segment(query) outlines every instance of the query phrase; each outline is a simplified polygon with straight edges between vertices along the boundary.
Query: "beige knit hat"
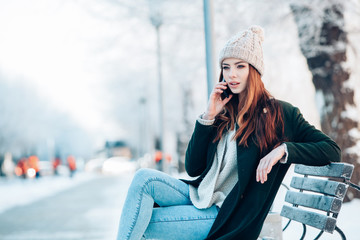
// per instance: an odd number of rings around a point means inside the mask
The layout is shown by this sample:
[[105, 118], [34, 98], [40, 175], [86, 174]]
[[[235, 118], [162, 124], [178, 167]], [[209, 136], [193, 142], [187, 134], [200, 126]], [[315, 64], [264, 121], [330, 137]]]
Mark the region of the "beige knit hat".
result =
[[219, 59], [220, 69], [224, 59], [229, 58], [238, 58], [243, 60], [247, 62], [257, 69], [261, 76], [264, 72], [263, 54], [262, 47], [262, 43], [264, 40], [264, 30], [259, 26], [251, 26], [250, 28], [244, 31], [238, 33], [227, 41], [227, 42], [223, 48], [220, 52]]

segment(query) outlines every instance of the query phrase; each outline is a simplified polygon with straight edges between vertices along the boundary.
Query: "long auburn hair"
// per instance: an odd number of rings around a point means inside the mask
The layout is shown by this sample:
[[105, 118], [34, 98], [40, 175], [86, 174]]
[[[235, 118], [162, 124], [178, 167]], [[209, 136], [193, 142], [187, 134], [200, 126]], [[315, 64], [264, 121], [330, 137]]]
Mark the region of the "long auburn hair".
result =
[[[284, 124], [282, 112], [282, 109], [278, 103], [265, 88], [259, 73], [254, 67], [249, 64], [249, 74], [246, 88], [244, 90], [239, 97], [235, 96], [226, 104], [224, 110], [216, 118], [216, 123], [218, 130], [214, 142], [220, 139], [225, 129], [229, 129], [233, 130], [237, 123], [238, 127], [234, 136], [234, 139], [239, 139], [239, 145], [248, 146], [248, 141], [252, 135], [253, 136], [256, 144], [260, 149], [260, 154], [263, 156], [273, 148], [274, 148], [281, 144], [285, 140], [284, 135]], [[223, 77], [223, 71], [221, 70], [219, 81], [222, 81]]]

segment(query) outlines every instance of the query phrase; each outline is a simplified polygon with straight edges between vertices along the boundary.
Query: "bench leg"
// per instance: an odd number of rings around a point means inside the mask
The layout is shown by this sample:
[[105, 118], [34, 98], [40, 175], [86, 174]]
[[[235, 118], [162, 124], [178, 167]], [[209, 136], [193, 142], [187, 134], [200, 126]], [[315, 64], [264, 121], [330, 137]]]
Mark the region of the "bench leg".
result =
[[341, 240], [346, 240], [345, 234], [343, 232], [338, 226], [335, 226], [335, 231], [337, 231], [341, 237], [343, 239]]
[[302, 224], [303, 228], [303, 233], [300, 239], [300, 240], [304, 240], [306, 233], [306, 225], [304, 224]]
[[324, 231], [320, 231], [320, 232], [316, 237], [314, 240], [318, 240], [322, 235]]

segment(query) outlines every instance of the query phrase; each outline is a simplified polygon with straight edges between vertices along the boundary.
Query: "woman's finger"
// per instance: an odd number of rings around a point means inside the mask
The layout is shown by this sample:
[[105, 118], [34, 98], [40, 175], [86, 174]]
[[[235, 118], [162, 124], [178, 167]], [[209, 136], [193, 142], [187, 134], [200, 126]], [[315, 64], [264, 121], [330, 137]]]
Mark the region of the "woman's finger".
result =
[[266, 156], [261, 160], [260, 169], [260, 175], [259, 173], [260, 177], [261, 183], [263, 183], [267, 181], [268, 170], [269, 168], [269, 163], [271, 166], [271, 161], [269, 157], [267, 156]]
[[257, 179], [258, 183], [260, 180], [260, 183], [263, 179], [263, 174], [264, 164], [264, 160], [262, 159], [259, 163], [257, 170]]
[[272, 168], [272, 161], [268, 161], [268, 163], [266, 167], [266, 170], [267, 174], [270, 173], [270, 172]]
[[262, 170], [261, 174], [262, 178], [261, 179], [261, 183], [264, 183], [266, 180], [266, 174], [265, 170]]
[[221, 85], [217, 85], [216, 84], [215, 89], [227, 89], [227, 86]]
[[267, 172], [265, 168], [263, 171], [263, 179], [262, 183], [266, 182], [267, 180]]
[[226, 97], [223, 101], [224, 106], [225, 105], [230, 101], [233, 96], [231, 93], [227, 99]]

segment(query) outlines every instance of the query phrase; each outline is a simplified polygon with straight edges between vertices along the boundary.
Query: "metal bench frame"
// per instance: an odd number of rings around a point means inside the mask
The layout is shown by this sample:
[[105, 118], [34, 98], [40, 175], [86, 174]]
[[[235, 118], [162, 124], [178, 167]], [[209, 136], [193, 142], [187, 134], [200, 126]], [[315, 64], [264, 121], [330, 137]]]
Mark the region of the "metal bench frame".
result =
[[[340, 211], [346, 193], [349, 186], [357, 188], [350, 181], [354, 168], [353, 164], [343, 163], [332, 163], [328, 165], [319, 167], [301, 165], [299, 164], [295, 166], [294, 172], [305, 176], [301, 177], [295, 176], [293, 177], [290, 185], [291, 187], [299, 190], [300, 191], [294, 191], [288, 190], [285, 197], [285, 201], [293, 205], [283, 205], [280, 215], [289, 219], [289, 221], [283, 229], [284, 232], [292, 220], [302, 223], [303, 227], [303, 232], [300, 240], [304, 240], [306, 233], [306, 225], [314, 227], [320, 230], [320, 232], [315, 239], [319, 239], [324, 232], [333, 233], [334, 231], [338, 232], [343, 240], [347, 240], [343, 232], [336, 224], [337, 218]], [[313, 211], [317, 209], [322, 211]], [[315, 178], [310, 176], [317, 176]]]

